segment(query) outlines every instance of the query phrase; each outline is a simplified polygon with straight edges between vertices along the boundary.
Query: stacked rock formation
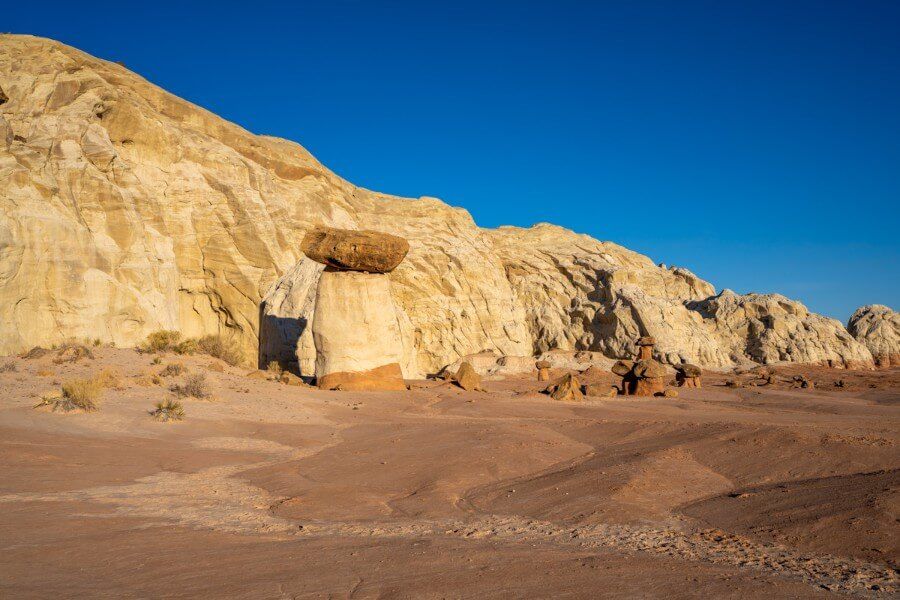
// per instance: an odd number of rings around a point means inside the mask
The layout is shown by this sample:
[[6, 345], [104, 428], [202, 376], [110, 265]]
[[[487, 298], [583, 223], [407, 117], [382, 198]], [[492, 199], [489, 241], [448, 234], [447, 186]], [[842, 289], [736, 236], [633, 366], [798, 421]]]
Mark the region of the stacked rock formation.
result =
[[621, 360], [614, 364], [612, 368], [613, 373], [622, 377], [622, 383], [621, 390], [624, 395], [645, 396], [663, 395], [665, 391], [667, 371], [663, 365], [652, 358], [654, 338], [650, 336], [642, 336], [637, 340], [638, 352], [637, 361]]
[[386, 234], [368, 231], [355, 231], [321, 228], [310, 233], [303, 240], [302, 249], [306, 256], [326, 266], [319, 279], [316, 295], [316, 313], [311, 327], [316, 350], [317, 386], [323, 389], [362, 390], [406, 390], [401, 370], [402, 344], [397, 314], [390, 291], [389, 272], [398, 266], [410, 248], [404, 239]]
[[552, 399], [560, 401], [577, 401], [583, 399], [583, 394], [577, 378], [569, 372], [544, 390], [545, 393], [549, 394]]
[[542, 382], [545, 381], [549, 381], [550, 377], [550, 373], [551, 363], [545, 360], [540, 360], [536, 362], [535, 367], [538, 372], [537, 376], [537, 380]]
[[676, 366], [676, 380], [680, 387], [688, 387], [701, 388], [701, 376], [702, 372], [699, 366], [688, 363], [683, 363]]

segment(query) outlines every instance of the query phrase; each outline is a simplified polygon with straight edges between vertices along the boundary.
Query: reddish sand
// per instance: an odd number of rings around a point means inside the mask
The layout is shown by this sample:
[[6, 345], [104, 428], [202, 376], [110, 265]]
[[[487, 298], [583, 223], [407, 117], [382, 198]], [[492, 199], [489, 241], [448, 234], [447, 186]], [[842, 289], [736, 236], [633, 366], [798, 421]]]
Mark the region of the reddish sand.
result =
[[[520, 598], [807, 598], [842, 592], [873, 598], [897, 594], [900, 518], [900, 370], [856, 372], [802, 367], [780, 368], [770, 385], [755, 375], [705, 375], [702, 389], [680, 389], [678, 398], [590, 398], [578, 403], [556, 402], [537, 392], [546, 385], [524, 378], [485, 382], [487, 393], [465, 392], [441, 381], [415, 381], [410, 392], [327, 392], [255, 379], [209, 358], [164, 356], [161, 364], [130, 350], [100, 349], [96, 358], [55, 365], [52, 357], [13, 359], [18, 371], [0, 373], [0, 598], [373, 598]], [[106, 368], [118, 369], [123, 386], [105, 391], [98, 412], [62, 414], [34, 408], [41, 396], [68, 380]], [[184, 400], [185, 421], [160, 424], [147, 415], [154, 403], [172, 396], [167, 387], [184, 376], [153, 385], [147, 379], [175, 360], [210, 379], [213, 400]], [[809, 375], [816, 387], [800, 389], [791, 377]], [[617, 378], [605, 373], [591, 382], [612, 383]], [[728, 378], [745, 387], [725, 387]]]

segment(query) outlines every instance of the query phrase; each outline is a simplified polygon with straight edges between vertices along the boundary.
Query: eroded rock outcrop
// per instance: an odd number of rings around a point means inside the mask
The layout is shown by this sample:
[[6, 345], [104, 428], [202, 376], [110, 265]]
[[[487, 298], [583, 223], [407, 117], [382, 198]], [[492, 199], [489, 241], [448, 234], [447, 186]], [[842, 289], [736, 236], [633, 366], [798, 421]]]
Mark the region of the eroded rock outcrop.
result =
[[900, 366], [900, 314], [883, 305], [867, 305], [856, 310], [848, 321], [847, 329], [858, 341], [866, 345], [879, 367]]
[[534, 369], [534, 355], [546, 356], [558, 368], [553, 351], [564, 352], [572, 364], [583, 351], [610, 358], [634, 357], [639, 336], [655, 337], [654, 359], [673, 365], [688, 362], [721, 370], [749, 360], [764, 362], [786, 360], [863, 366], [872, 362], [869, 350], [832, 322], [778, 296], [715, 295], [714, 287], [684, 269], [656, 266], [646, 256], [551, 225], [482, 231], [465, 211], [432, 198], [405, 199], [362, 190], [337, 177], [295, 142], [252, 134], [158, 88], [122, 66], [93, 57], [59, 43], [29, 36], [1, 35], [0, 40], [0, 87], [8, 100], [0, 104], [0, 353], [12, 353], [38, 345], [48, 346], [72, 337], [98, 339], [125, 347], [139, 344], [152, 330], [175, 329], [188, 338], [221, 333], [237, 340], [262, 363], [296, 361], [302, 375], [316, 375], [315, 346], [311, 330], [323, 267], [302, 254], [300, 244], [307, 232], [322, 226], [396, 234], [409, 242], [409, 253], [388, 277], [401, 341], [399, 365], [405, 377], [421, 377], [481, 350], [496, 353], [495, 369]]

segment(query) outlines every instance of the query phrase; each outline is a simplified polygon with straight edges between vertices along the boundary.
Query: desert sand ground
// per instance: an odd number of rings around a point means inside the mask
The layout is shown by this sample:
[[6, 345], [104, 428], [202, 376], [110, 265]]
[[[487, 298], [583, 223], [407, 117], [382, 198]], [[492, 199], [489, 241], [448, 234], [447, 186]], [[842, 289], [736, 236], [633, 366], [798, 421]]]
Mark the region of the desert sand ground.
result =
[[[900, 534], [900, 371], [856, 372], [796, 367], [781, 369], [785, 382], [733, 389], [724, 385], [726, 376], [706, 375], [703, 389], [681, 389], [678, 398], [592, 398], [576, 403], [557, 402], [537, 392], [544, 386], [528, 377], [485, 382], [486, 393], [466, 392], [441, 381], [412, 381], [410, 392], [334, 393], [257, 379], [208, 357], [155, 356], [105, 347], [92, 359], [56, 365], [52, 354], [35, 359], [10, 358], [15, 369], [0, 375], [0, 598], [607, 598], [811, 598], [845, 594], [881, 598], [897, 595]], [[42, 396], [72, 378], [94, 374], [108, 367], [121, 373], [120, 388], [105, 390], [97, 413], [65, 413], [33, 408]], [[207, 376], [214, 394], [211, 400], [184, 400], [184, 421], [159, 423], [147, 414], [180, 376], [153, 384], [148, 378], [176, 360]], [[787, 379], [798, 372], [812, 376], [815, 389], [793, 389]]]

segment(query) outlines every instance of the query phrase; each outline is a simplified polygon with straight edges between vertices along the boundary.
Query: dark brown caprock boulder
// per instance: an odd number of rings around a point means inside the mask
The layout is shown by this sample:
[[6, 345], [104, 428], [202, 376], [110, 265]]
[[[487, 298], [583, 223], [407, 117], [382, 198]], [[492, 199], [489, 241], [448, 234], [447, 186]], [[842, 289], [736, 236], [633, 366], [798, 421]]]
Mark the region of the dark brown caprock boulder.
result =
[[541, 360], [536, 362], [535, 366], [538, 371], [537, 380], [540, 381], [549, 381], [550, 377], [550, 371], [551, 363], [545, 360]]
[[682, 363], [676, 367], [676, 380], [680, 387], [690, 387], [701, 388], [701, 368], [695, 365], [687, 363]]
[[398, 266], [409, 252], [409, 244], [405, 239], [381, 232], [349, 230], [320, 227], [306, 234], [301, 244], [301, 250], [306, 256], [315, 261], [338, 270], [367, 272], [372, 273], [388, 273]]
[[648, 336], [642, 336], [636, 341], [639, 348], [638, 360], [645, 360], [652, 359], [653, 346], [655, 345], [655, 338]]

